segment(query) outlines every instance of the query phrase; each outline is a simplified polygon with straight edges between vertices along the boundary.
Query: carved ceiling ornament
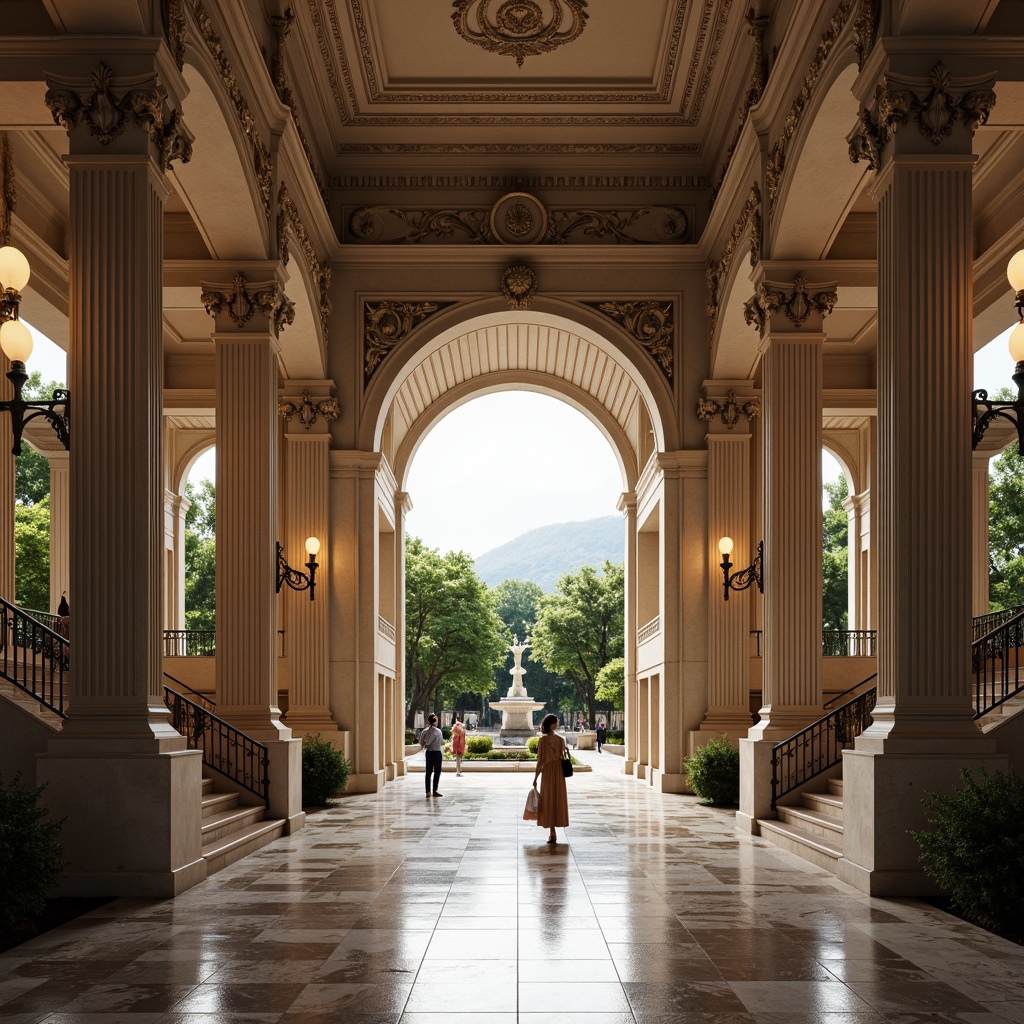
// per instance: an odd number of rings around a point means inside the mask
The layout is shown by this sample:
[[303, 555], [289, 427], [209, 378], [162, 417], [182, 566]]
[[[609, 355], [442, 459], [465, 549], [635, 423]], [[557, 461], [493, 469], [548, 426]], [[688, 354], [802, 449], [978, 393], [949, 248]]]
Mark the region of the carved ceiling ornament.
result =
[[287, 298], [276, 281], [248, 282], [243, 273], [237, 273], [231, 283], [206, 283], [202, 285], [201, 300], [208, 314], [215, 317], [225, 314], [241, 330], [258, 311], [268, 320], [276, 337], [284, 327], [293, 324], [295, 317], [294, 303]]
[[416, 325], [451, 303], [385, 301], [364, 303], [364, 377], [367, 382], [390, 351], [402, 341]]
[[288, 191], [286, 185], [282, 182], [278, 195], [278, 255], [283, 265], [287, 266], [290, 257], [287, 230], [291, 228], [302, 247], [307, 269], [312, 279], [318, 299], [318, 309], [325, 346], [328, 340], [328, 321], [332, 308], [329, 293], [332, 273], [329, 265], [320, 263], [312, 242], [299, 216], [297, 208]]
[[776, 142], [766, 163], [765, 174], [768, 199], [769, 214], [773, 214], [778, 199], [782, 175], [785, 169], [787, 148], [798, 127], [802, 116], [814, 91], [814, 87], [824, 68], [836, 42], [844, 29], [856, 0], [841, 0], [822, 36], [802, 85], [800, 92], [794, 101], [786, 118], [781, 136]]
[[334, 396], [315, 401], [309, 389], [302, 391], [301, 401], [297, 403], [288, 399], [282, 399], [278, 405], [279, 414], [286, 422], [290, 422], [291, 418], [297, 415], [305, 430], [310, 430], [320, 417], [328, 423], [340, 417], [341, 411], [340, 406]]
[[955, 125], [960, 122], [973, 134], [979, 126], [985, 124], [996, 100], [993, 89], [994, 74], [954, 78], [940, 60], [932, 68], [927, 78], [888, 73], [876, 90], [873, 106], [862, 110], [857, 125], [848, 137], [850, 158], [855, 163], [864, 158], [872, 170], [879, 170], [882, 149], [900, 129], [913, 119], [923, 137], [937, 146], [950, 136]]
[[0, 245], [10, 245], [11, 222], [17, 200], [13, 153], [7, 132], [0, 132]]
[[755, 416], [759, 415], [761, 407], [760, 398], [754, 397], [747, 400], [741, 404], [735, 401], [735, 391], [731, 389], [726, 392], [725, 401], [708, 398], [706, 389], [702, 389], [696, 411], [698, 419], [705, 422], [709, 421], [718, 415], [725, 426], [731, 431], [738, 421], [740, 415], [744, 415], [749, 423]]
[[247, 102], [236, 82], [233, 69], [222, 42], [200, 0], [188, 0], [191, 12], [196, 21], [199, 31], [234, 108], [239, 125], [250, 145], [253, 170], [266, 215], [270, 217], [273, 186], [273, 170], [270, 152], [262, 140]]
[[877, 0], [861, 0], [860, 6], [857, 17], [854, 23], [854, 38], [858, 59], [858, 68], [862, 70], [865, 62], [873, 47], [877, 36], [879, 13]]
[[682, 207], [647, 207], [630, 210], [600, 210], [546, 209], [536, 198], [525, 193], [513, 193], [503, 197], [491, 210], [409, 210], [390, 207], [362, 207], [355, 210], [348, 219], [347, 241], [378, 244], [497, 244], [514, 245], [537, 244], [671, 244], [691, 241], [692, 214]]
[[[456, 30], [463, 39], [493, 53], [514, 56], [518, 67], [522, 67], [526, 57], [548, 53], [578, 38], [585, 27], [588, 16], [586, 0], [549, 0], [550, 12], [547, 18], [540, 5], [532, 0], [503, 0], [492, 16], [490, 11], [492, 0], [454, 0], [452, 18]], [[563, 32], [562, 23], [567, 15], [573, 20]], [[471, 20], [476, 27], [476, 32], [470, 25]]]
[[184, 67], [187, 34], [187, 25], [181, 0], [165, 0], [163, 13], [166, 38], [176, 66], [180, 72]]
[[738, 219], [735, 223], [719, 260], [709, 262], [706, 269], [708, 293], [706, 309], [709, 320], [709, 340], [713, 335], [719, 311], [719, 290], [728, 273], [736, 247], [749, 223], [750, 229], [750, 264], [753, 268], [760, 258], [762, 221], [761, 212], [761, 193], [758, 185], [754, 183]]
[[834, 282], [809, 284], [803, 274], [798, 274], [790, 285], [777, 282], [763, 281], [754, 296], [744, 305], [744, 318], [747, 325], [755, 324], [763, 337], [769, 319], [777, 312], [782, 312], [796, 329], [801, 327], [814, 312], [823, 316], [831, 312], [839, 298]]
[[609, 301], [586, 304], [600, 311], [624, 327], [627, 331], [651, 356], [658, 364], [667, 379], [671, 382], [673, 373], [673, 352], [674, 330], [673, 305], [672, 301], [640, 300], [636, 301]]
[[529, 308], [529, 304], [537, 290], [538, 282], [536, 275], [530, 267], [522, 264], [509, 266], [503, 273], [501, 279], [501, 292], [507, 301], [509, 309], [516, 310], [524, 310]]

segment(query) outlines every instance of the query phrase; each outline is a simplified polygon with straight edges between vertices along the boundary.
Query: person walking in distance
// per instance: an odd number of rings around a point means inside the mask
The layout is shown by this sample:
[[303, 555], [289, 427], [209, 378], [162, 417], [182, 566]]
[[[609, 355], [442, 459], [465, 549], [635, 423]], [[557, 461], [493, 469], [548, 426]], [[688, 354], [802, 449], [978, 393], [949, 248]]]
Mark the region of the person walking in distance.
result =
[[538, 776], [541, 783], [537, 826], [549, 828], [548, 844], [557, 843], [556, 828], [569, 826], [566, 784], [561, 762], [566, 753], [565, 740], [554, 731], [558, 718], [553, 714], [547, 714], [541, 724], [541, 735], [538, 746], [533, 788], [537, 787]]
[[451, 733], [452, 752], [456, 760], [456, 776], [462, 776], [462, 762], [466, 749], [466, 730], [460, 715], [455, 715]]
[[596, 743], [598, 753], [602, 753], [602, 747], [606, 740], [607, 731], [604, 721], [598, 723], [596, 731]]
[[442, 769], [442, 754], [443, 736], [442, 732], [437, 726], [437, 716], [432, 713], [427, 717], [428, 725], [420, 734], [419, 741], [421, 748], [425, 750], [426, 763], [425, 780], [426, 798], [443, 796], [438, 791], [439, 781]]

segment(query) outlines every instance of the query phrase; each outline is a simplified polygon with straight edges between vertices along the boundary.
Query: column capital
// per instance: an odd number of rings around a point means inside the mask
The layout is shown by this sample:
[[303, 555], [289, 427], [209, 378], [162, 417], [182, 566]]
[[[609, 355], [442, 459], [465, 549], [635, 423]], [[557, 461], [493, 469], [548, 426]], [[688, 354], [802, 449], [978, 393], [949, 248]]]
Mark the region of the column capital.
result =
[[802, 269], [791, 277], [781, 268], [766, 268], [762, 265], [757, 274], [755, 293], [744, 306], [744, 318], [747, 324], [756, 326], [762, 339], [773, 333], [821, 333], [824, 317], [831, 312], [838, 299], [837, 281], [810, 282]]
[[726, 432], [735, 436], [749, 437], [753, 418], [759, 415], [761, 410], [760, 389], [756, 388], [752, 380], [704, 380], [696, 411], [699, 419], [708, 423], [708, 437]]
[[334, 382], [329, 380], [285, 380], [280, 383], [278, 408], [279, 414], [285, 421], [285, 432], [288, 437], [302, 436], [311, 434], [329, 436], [329, 424], [341, 415], [340, 405], [333, 396]]
[[413, 502], [411, 496], [408, 492], [398, 491], [395, 495], [395, 500], [396, 516], [399, 514], [404, 515], [413, 510]]
[[280, 269], [277, 273], [262, 280], [253, 280], [242, 270], [237, 270], [230, 281], [202, 282], [201, 300], [208, 314], [214, 318], [218, 334], [229, 337], [247, 328], [249, 333], [257, 332], [259, 327], [264, 326], [276, 339], [284, 327], [293, 323], [295, 318], [295, 304], [285, 296]]
[[635, 492], [622, 492], [619, 498], [616, 507], [627, 519], [635, 519], [637, 508], [637, 498]]

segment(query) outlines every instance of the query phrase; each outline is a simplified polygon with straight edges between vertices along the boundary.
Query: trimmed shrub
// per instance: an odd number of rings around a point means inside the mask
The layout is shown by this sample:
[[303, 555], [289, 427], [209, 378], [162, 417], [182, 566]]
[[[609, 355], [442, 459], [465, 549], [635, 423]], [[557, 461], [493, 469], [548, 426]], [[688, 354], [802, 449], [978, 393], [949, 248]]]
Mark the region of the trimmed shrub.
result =
[[54, 891], [64, 872], [63, 850], [58, 839], [65, 819], [51, 822], [47, 808], [38, 802], [46, 786], [34, 790], [24, 785], [19, 771], [7, 786], [0, 775], [0, 876], [3, 880], [5, 896], [0, 902], [0, 932], [7, 933], [18, 927], [31, 922], [44, 911], [46, 898]]
[[684, 765], [690, 786], [702, 802], [712, 804], [735, 805], [739, 803], [740, 771], [740, 756], [738, 751], [724, 738], [713, 738], [705, 745], [697, 749], [692, 757], [684, 759]]
[[467, 753], [474, 754], [485, 754], [490, 753], [492, 746], [492, 739], [488, 736], [474, 736], [467, 739], [466, 749]]
[[451, 728], [448, 726], [441, 726], [442, 736], [444, 740], [449, 740], [451, 737]]
[[539, 737], [535, 736], [527, 739], [527, 748], [531, 754], [536, 755], [539, 745]]
[[416, 731], [412, 729], [405, 729], [405, 744], [409, 745], [418, 744], [418, 737]]
[[614, 744], [624, 744], [624, 732], [621, 730], [608, 730], [606, 734], [606, 742]]
[[920, 862], [926, 873], [949, 898], [952, 906], [965, 917], [990, 927], [1017, 927], [1024, 918], [1024, 780], [1011, 771], [990, 773], [984, 767], [980, 769], [980, 783], [975, 781], [968, 767], [961, 770], [962, 786], [947, 794], [927, 793], [924, 798], [926, 821], [933, 831], [909, 831], [921, 849]]
[[350, 770], [350, 765], [346, 758], [330, 743], [317, 733], [304, 735], [302, 743], [302, 800], [304, 806], [326, 806], [331, 798], [340, 795], [347, 786]]

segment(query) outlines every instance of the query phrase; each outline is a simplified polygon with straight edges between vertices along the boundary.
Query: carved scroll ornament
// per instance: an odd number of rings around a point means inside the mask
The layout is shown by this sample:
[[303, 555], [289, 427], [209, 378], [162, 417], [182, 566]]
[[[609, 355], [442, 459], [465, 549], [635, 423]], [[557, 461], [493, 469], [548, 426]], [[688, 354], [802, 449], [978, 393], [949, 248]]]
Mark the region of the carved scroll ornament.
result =
[[706, 422], [718, 415], [725, 426], [731, 430], [739, 420], [740, 415], [746, 416], [748, 423], [760, 413], [760, 399], [756, 397], [747, 400], [741, 403], [736, 402], [735, 391], [731, 390], [726, 391], [725, 401], [707, 398], [706, 389], [702, 389], [696, 411], [699, 420]]
[[315, 249], [299, 216], [297, 208], [288, 191], [286, 185], [282, 182], [278, 195], [278, 255], [283, 265], [287, 266], [290, 256], [288, 245], [287, 229], [291, 227], [302, 248], [307, 269], [312, 279], [318, 298], [318, 309], [325, 345], [328, 337], [328, 320], [333, 307], [329, 295], [331, 279], [331, 269], [329, 265], [322, 264], [318, 258]]
[[519, 264], [508, 267], [503, 273], [501, 280], [501, 290], [508, 303], [509, 308], [515, 310], [524, 310], [529, 308], [529, 304], [537, 290], [538, 284], [536, 275], [532, 269], [525, 265]]
[[310, 390], [303, 390], [301, 401], [297, 403], [291, 400], [280, 400], [278, 407], [279, 413], [286, 422], [290, 421], [293, 416], [298, 416], [299, 420], [308, 432], [320, 417], [328, 423], [338, 418], [341, 412], [340, 405], [334, 397], [329, 397], [315, 402]]
[[[504, 0], [491, 16], [491, 0], [454, 0], [452, 18], [456, 30], [463, 39], [493, 53], [513, 56], [521, 68], [526, 57], [548, 53], [574, 40], [582, 33], [588, 17], [586, 0], [549, 0], [550, 13], [545, 18], [545, 12], [535, 0]], [[568, 13], [571, 23], [563, 31], [562, 23]]]
[[744, 319], [748, 325], [755, 324], [762, 335], [770, 318], [777, 312], [783, 313], [794, 327], [801, 327], [813, 312], [824, 315], [831, 312], [839, 298], [834, 283], [809, 284], [801, 273], [794, 279], [791, 291], [786, 284], [764, 281], [753, 296], [744, 306]]
[[709, 337], [713, 335], [719, 311], [720, 288], [727, 275], [737, 246], [746, 228], [750, 225], [750, 264], [753, 268], [760, 258], [762, 221], [761, 214], [761, 192], [756, 182], [752, 187], [739, 217], [735, 223], [719, 260], [709, 262], [706, 271], [708, 293], [706, 309], [709, 320]]
[[275, 281], [252, 283], [248, 282], [244, 275], [239, 272], [230, 284], [206, 284], [202, 286], [201, 300], [208, 314], [215, 317], [225, 314], [236, 327], [242, 329], [258, 311], [269, 321], [276, 337], [284, 327], [293, 324], [295, 317], [294, 304], [284, 294]]
[[416, 303], [385, 301], [364, 303], [364, 375], [367, 382], [390, 351], [404, 339], [417, 324], [451, 303], [415, 302]]
[[627, 331], [656, 361], [667, 379], [671, 381], [673, 372], [673, 342], [674, 334], [673, 303], [655, 300], [609, 301], [587, 304], [597, 309], [624, 327]]

